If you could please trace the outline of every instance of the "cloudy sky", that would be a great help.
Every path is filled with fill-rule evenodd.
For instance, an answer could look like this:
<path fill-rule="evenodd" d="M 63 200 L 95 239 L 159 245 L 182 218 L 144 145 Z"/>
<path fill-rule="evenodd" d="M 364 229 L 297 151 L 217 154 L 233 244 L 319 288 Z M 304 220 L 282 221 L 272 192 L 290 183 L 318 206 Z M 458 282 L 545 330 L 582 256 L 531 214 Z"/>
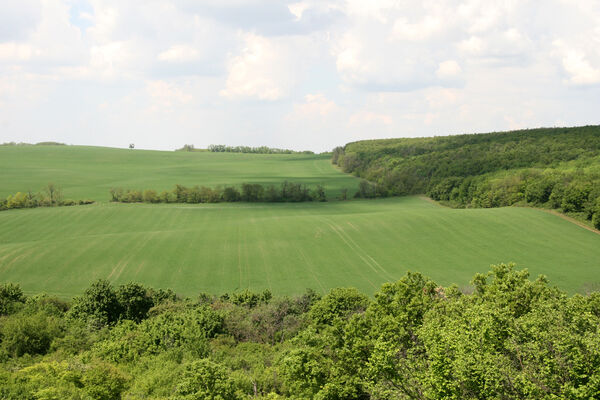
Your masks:
<path fill-rule="evenodd" d="M 133 142 L 138 148 L 173 149 L 190 142 L 201 148 L 209 144 L 258 145 L 322 151 L 358 139 L 456 134 L 548 126 L 568 126 L 600 123 L 600 0 L 465 0 L 461 1 L 327 0 L 0 0 L 0 142 L 54 140 L 68 143 L 124 147 Z"/>

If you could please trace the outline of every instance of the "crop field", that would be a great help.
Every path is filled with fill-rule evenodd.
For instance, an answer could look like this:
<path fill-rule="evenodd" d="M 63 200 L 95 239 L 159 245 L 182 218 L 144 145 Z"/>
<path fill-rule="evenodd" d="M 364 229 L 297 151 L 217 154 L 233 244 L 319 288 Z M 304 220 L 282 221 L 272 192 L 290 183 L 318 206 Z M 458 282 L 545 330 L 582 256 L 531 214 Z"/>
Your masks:
<path fill-rule="evenodd" d="M 151 151 L 79 146 L 0 146 L 0 196 L 5 197 L 20 191 L 39 191 L 50 182 L 62 187 L 65 199 L 90 199 L 98 201 L 109 201 L 109 188 L 171 190 L 176 183 L 188 186 L 196 185 L 214 187 L 221 185 L 238 185 L 242 183 L 279 184 L 284 180 L 311 185 L 322 184 L 330 198 L 337 196 L 342 188 L 346 188 L 350 194 L 356 191 L 358 180 L 333 168 L 328 155 L 283 154 L 279 155 L 228 153 Z"/>
<path fill-rule="evenodd" d="M 0 281 L 18 282 L 29 293 L 45 292 L 67 298 L 80 293 L 95 278 L 107 278 L 116 283 L 135 281 L 155 287 L 171 288 L 182 294 L 194 295 L 200 292 L 218 293 L 244 289 L 269 289 L 278 294 L 298 293 L 309 287 L 322 293 L 333 287 L 354 286 L 368 293 L 374 293 L 383 282 L 396 280 L 409 270 L 426 274 L 441 284 L 457 283 L 466 287 L 474 273 L 487 271 L 490 264 L 511 261 L 529 269 L 533 276 L 544 274 L 555 284 L 570 292 L 582 292 L 600 286 L 600 236 L 553 215 L 535 209 L 519 208 L 477 209 L 447 209 L 417 197 L 320 203 L 276 204 L 119 204 L 101 203 L 86 206 L 0 211 Z"/>

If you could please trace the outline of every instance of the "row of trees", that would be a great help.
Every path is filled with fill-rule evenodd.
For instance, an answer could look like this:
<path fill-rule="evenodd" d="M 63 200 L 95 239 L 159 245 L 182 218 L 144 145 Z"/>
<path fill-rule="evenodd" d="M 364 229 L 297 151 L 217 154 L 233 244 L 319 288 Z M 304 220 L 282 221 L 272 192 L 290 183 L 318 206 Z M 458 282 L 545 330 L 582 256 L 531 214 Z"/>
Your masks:
<path fill-rule="evenodd" d="M 22 142 L 16 142 L 12 141 L 10 142 L 5 142 L 0 144 L 0 146 L 31 146 L 35 145 L 40 146 L 50 146 L 67 145 L 64 143 L 51 141 L 39 142 L 34 144 Z"/>
<path fill-rule="evenodd" d="M 455 286 L 444 287 L 417 273 L 409 273 L 397 282 L 385 284 L 372 298 L 352 288 L 335 288 L 322 297 L 310 289 L 295 297 L 273 297 L 269 291 L 259 292 L 244 291 L 216 296 L 201 294 L 194 299 L 177 297 L 170 291 L 155 291 L 138 284 L 126 284 L 115 289 L 107 281 L 98 281 L 70 303 L 43 295 L 26 297 L 17 285 L 0 284 L 0 398 L 7 399 L 95 398 L 100 399 L 140 398 L 169 399 L 503 399 L 597 398 L 600 391 L 600 293 L 569 296 L 549 284 L 543 276 L 531 281 L 527 272 L 501 263 L 485 275 L 477 274 L 472 281 L 472 289 L 464 293 Z"/>
<path fill-rule="evenodd" d="M 457 207 L 494 207 L 518 204 L 528 204 L 558 209 L 583 219 L 592 220 L 596 227 L 600 227 L 600 211 L 598 207 L 600 190 L 600 125 L 572 128 L 549 128 L 498 133 L 410 139 L 390 139 L 355 142 L 333 150 L 332 161 L 346 172 L 352 173 L 369 181 L 372 186 L 365 188 L 366 197 L 379 197 L 426 193 L 436 200 L 446 201 L 449 205 Z"/>
<path fill-rule="evenodd" d="M 212 188 L 204 186 L 198 186 L 188 187 L 177 184 L 173 190 L 158 192 L 154 190 L 139 190 L 116 188 L 110 189 L 111 201 L 129 203 L 141 202 L 154 203 L 206 203 L 229 202 L 286 202 L 327 201 L 325 190 L 322 185 L 317 185 L 311 190 L 304 184 L 285 181 L 278 186 L 272 185 L 264 186 L 260 184 L 243 183 L 240 189 L 232 186 Z"/>
<path fill-rule="evenodd" d="M 30 208 L 59 206 L 70 206 L 78 204 L 81 205 L 94 203 L 94 200 L 79 200 L 63 199 L 63 194 L 62 189 L 53 183 L 50 183 L 40 192 L 35 193 L 30 191 L 26 192 L 19 192 L 4 199 L 0 199 L 0 211 L 9 209 Z"/>
<path fill-rule="evenodd" d="M 209 145 L 208 150 L 212 152 L 224 152 L 243 153 L 266 154 L 314 154 L 314 152 L 306 150 L 307 151 L 296 151 L 285 149 L 272 148 L 265 146 L 254 147 L 244 146 L 237 146 L 215 145 Z M 193 149 L 193 145 L 191 145 L 191 149 Z"/>

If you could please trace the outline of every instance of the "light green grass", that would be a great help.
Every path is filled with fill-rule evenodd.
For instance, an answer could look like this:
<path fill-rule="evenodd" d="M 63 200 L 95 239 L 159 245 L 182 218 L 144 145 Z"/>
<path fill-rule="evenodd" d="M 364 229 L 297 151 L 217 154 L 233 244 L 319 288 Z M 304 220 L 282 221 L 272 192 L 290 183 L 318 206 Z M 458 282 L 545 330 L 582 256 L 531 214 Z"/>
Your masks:
<path fill-rule="evenodd" d="M 64 297 L 79 294 L 95 278 L 107 278 L 116 283 L 135 281 L 155 287 L 171 288 L 184 295 L 194 295 L 201 291 L 218 294 L 226 291 L 269 288 L 277 294 L 298 293 L 309 287 L 321 292 L 340 286 L 354 286 L 368 293 L 374 293 L 382 283 L 400 278 L 407 270 L 418 271 L 445 285 L 453 282 L 465 287 L 474 273 L 487 271 L 490 264 L 514 261 L 519 267 L 528 268 L 533 276 L 545 273 L 553 283 L 572 293 L 599 286 L 600 280 L 600 236 L 553 215 L 534 209 L 516 208 L 455 210 L 441 207 L 415 197 L 382 200 L 292 204 L 241 204 L 188 205 L 100 204 L 86 206 L 0 211 L 0 281 L 18 282 L 29 293 L 44 291 Z"/>
<path fill-rule="evenodd" d="M 98 201 L 108 201 L 110 188 L 170 190 L 176 183 L 188 186 L 199 185 L 214 187 L 221 185 L 239 185 L 243 183 L 279 184 L 285 179 L 311 186 L 323 184 L 329 197 L 337 197 L 343 187 L 352 195 L 358 186 L 358 179 L 339 172 L 331 164 L 329 155 L 284 154 L 280 155 L 228 153 L 151 151 L 79 146 L 0 146 L 0 198 L 21 191 L 39 191 L 51 181 L 64 189 L 64 197 L 76 200 L 89 198 Z"/>

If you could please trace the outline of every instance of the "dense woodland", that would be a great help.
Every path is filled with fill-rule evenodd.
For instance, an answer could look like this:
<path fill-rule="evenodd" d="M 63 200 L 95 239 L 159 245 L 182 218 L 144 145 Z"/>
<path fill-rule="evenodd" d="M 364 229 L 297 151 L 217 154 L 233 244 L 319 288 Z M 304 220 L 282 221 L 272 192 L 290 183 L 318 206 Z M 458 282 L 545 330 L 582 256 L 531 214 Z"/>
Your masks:
<path fill-rule="evenodd" d="M 497 207 L 517 204 L 538 206 L 561 210 L 593 223 L 600 230 L 600 125 L 572 128 L 548 128 L 497 133 L 423 138 L 374 140 L 351 143 L 335 149 L 332 156 L 332 162 L 338 165 L 346 172 L 352 173 L 367 180 L 361 184 L 362 197 L 378 197 L 409 194 L 426 193 L 432 198 L 456 207 Z"/>
<path fill-rule="evenodd" d="M 110 190 L 112 202 L 134 203 L 138 202 L 157 203 L 207 203 L 230 202 L 286 202 L 327 201 L 324 187 L 317 184 L 313 190 L 303 184 L 285 181 L 278 186 L 272 185 L 264 186 L 260 184 L 245 183 L 241 185 L 241 190 L 232 186 L 213 188 L 202 186 L 187 187 L 177 184 L 172 191 L 164 191 L 158 192 L 154 190 L 141 190 L 114 188 Z"/>
<path fill-rule="evenodd" d="M 310 290 L 296 297 L 273 297 L 269 291 L 259 292 L 241 291 L 215 297 L 200 293 L 196 298 L 181 299 L 169 290 L 153 290 L 132 282 L 115 288 L 102 279 L 92 284 L 83 295 L 67 302 L 45 295 L 25 296 L 17 285 L 0 284 L 0 398 L 7 399 L 309 399 L 549 399 L 553 398 L 588 399 L 600 397 L 600 293 L 569 296 L 548 284 L 542 276 L 532 281 L 526 271 L 518 271 L 511 265 L 497 265 L 486 275 L 474 276 L 472 293 L 464 293 L 455 286 L 442 287 L 418 273 L 410 273 L 396 282 L 386 284 L 371 298 L 353 289 L 337 288 L 322 296 Z"/>

